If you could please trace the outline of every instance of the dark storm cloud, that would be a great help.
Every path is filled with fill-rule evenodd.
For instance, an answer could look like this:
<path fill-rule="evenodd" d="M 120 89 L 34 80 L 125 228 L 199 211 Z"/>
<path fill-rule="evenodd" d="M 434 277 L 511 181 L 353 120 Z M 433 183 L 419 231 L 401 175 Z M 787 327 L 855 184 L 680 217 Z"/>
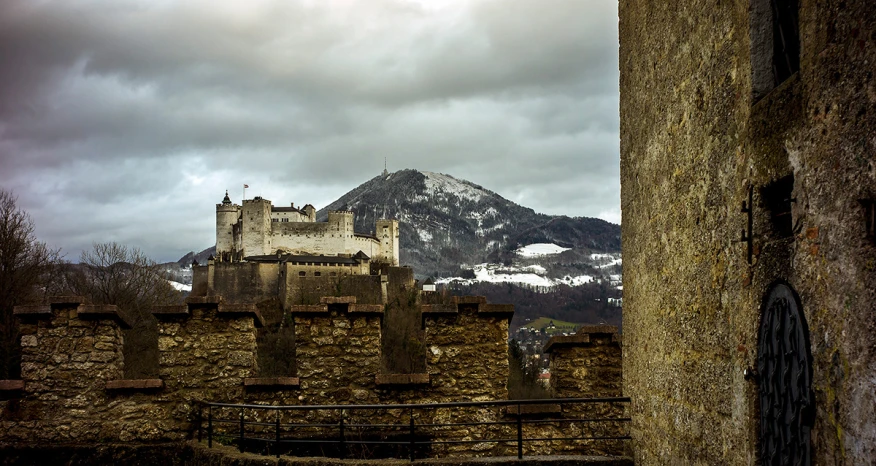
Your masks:
<path fill-rule="evenodd" d="M 616 2 L 587 0 L 449 1 L 372 0 L 367 2 L 283 1 L 212 2 L 119 1 L 21 1 L 0 2 L 0 187 L 14 190 L 36 221 L 40 238 L 75 255 L 93 241 L 117 240 L 139 246 L 161 259 L 172 259 L 191 249 L 206 247 L 213 239 L 213 207 L 227 187 L 239 200 L 241 183 L 277 202 L 326 204 L 379 172 L 386 157 L 390 169 L 413 168 L 436 171 L 471 180 L 535 210 L 555 214 L 599 216 L 619 221 Z"/>

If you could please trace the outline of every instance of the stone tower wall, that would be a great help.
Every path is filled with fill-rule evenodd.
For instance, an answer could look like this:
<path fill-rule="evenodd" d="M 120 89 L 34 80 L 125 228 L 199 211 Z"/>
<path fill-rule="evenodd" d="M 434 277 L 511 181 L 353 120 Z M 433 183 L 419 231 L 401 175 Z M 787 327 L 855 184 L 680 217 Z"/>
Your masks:
<path fill-rule="evenodd" d="M 777 279 L 797 290 L 808 327 L 813 365 L 815 417 L 812 433 L 813 464 L 868 464 L 876 455 L 876 394 L 871 385 L 876 375 L 876 332 L 873 325 L 876 246 L 866 233 L 867 200 L 876 197 L 876 138 L 876 84 L 872 72 L 876 57 L 876 9 L 867 0 L 800 2 L 801 70 L 776 87 L 764 90 L 762 56 L 773 49 L 762 29 L 772 23 L 763 2 L 658 2 L 622 0 L 620 6 L 621 167 L 624 270 L 623 388 L 630 398 L 636 464 L 752 464 L 760 462 L 758 377 L 746 377 L 756 365 L 763 296 Z M 787 213 L 774 210 L 776 203 L 789 205 Z M 747 240 L 752 237 L 750 262 Z M 787 221 L 787 231 L 777 227 Z"/>
<path fill-rule="evenodd" d="M 241 219 L 242 225 L 242 240 L 243 256 L 261 255 L 270 254 L 272 246 L 271 242 L 272 236 L 271 205 L 269 200 L 258 198 L 260 199 L 244 200 L 243 203 Z"/>
<path fill-rule="evenodd" d="M 377 257 L 388 262 L 393 266 L 399 266 L 399 225 L 397 220 L 380 219 L 376 223 L 376 229 L 375 233 L 379 242 L 379 253 Z"/>
<path fill-rule="evenodd" d="M 239 221 L 240 213 L 240 206 L 236 205 L 229 205 L 217 204 L 216 223 L 216 251 L 218 256 L 224 253 L 231 253 L 234 249 L 234 243 L 233 226 Z"/>

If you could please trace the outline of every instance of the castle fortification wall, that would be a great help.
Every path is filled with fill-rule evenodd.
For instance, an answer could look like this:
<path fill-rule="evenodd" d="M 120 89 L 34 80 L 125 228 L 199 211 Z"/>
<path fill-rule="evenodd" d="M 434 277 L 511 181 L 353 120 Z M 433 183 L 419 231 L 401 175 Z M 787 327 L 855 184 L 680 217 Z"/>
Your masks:
<path fill-rule="evenodd" d="M 598 398 L 621 397 L 623 393 L 622 384 L 622 358 L 621 339 L 617 332 L 617 327 L 608 325 L 593 325 L 580 327 L 574 335 L 552 337 L 543 350 L 550 355 L 550 392 L 554 398 L 571 398 L 583 396 Z M 565 413 L 581 418 L 598 419 L 627 417 L 626 406 L 619 403 L 598 402 L 589 404 L 561 406 Z M 628 425 L 620 422 L 590 423 L 571 424 L 568 430 L 560 434 L 584 438 L 605 437 L 617 437 L 628 435 Z M 618 455 L 629 454 L 628 447 L 622 440 L 592 442 L 586 447 L 594 454 Z M 555 452 L 573 451 L 573 445 L 557 445 Z"/>
<path fill-rule="evenodd" d="M 119 316 L 115 306 L 84 305 L 81 296 L 54 297 L 49 305 L 15 307 L 15 314 L 20 320 L 22 355 L 22 377 L 20 394 L 5 402 L 0 417 L 0 437 L 4 443 L 86 443 L 112 439 L 130 440 L 135 438 L 149 441 L 152 432 L 136 424 L 139 419 L 160 409 L 118 399 L 110 384 L 123 378 L 124 369 L 122 327 L 128 325 Z"/>
<path fill-rule="evenodd" d="M 353 296 L 322 297 L 319 304 L 294 306 L 290 311 L 295 325 L 297 373 L 282 377 L 259 377 L 257 327 L 264 322 L 255 305 L 229 304 L 220 296 L 190 297 L 186 305 L 157 307 L 152 311 L 158 320 L 159 379 L 120 380 L 123 373 L 121 321 L 111 308 L 66 304 L 69 300 L 21 313 L 23 320 L 25 366 L 22 394 L 0 405 L 0 445 L 63 441 L 71 443 L 178 441 L 193 437 L 200 414 L 200 401 L 259 404 L 308 405 L 500 400 L 507 399 L 508 358 L 507 331 L 513 308 L 509 305 L 488 305 L 483 297 L 458 297 L 445 304 L 433 304 L 424 309 L 425 343 L 428 365 L 425 373 L 391 374 L 380 373 L 381 323 L 384 304 L 362 304 Z M 502 408 L 438 409 L 416 413 L 417 423 L 444 422 L 505 422 L 515 419 Z M 462 426 L 431 431 L 428 435 L 437 440 L 469 440 L 485 433 L 512 438 L 515 426 Z M 514 445 L 484 443 L 441 445 L 439 454 L 450 456 L 502 456 L 515 454 Z M 406 423 L 409 413 L 403 410 L 387 410 L 381 414 L 348 412 L 348 422 Z M 336 412 L 284 413 L 284 423 L 294 419 L 335 423 Z M 580 446 L 563 446 L 562 441 L 528 445 L 526 452 L 581 452 Z M 237 424 L 214 423 L 217 436 L 233 436 Z M 529 434 L 559 437 L 565 432 L 549 425 Z M 214 408 L 213 420 L 237 416 L 237 412 Z M 246 413 L 248 420 L 274 421 L 253 410 Z"/>
<path fill-rule="evenodd" d="M 381 276 L 375 275 L 360 274 L 360 269 L 348 267 L 305 266 L 288 264 L 286 268 L 285 287 L 285 297 L 282 301 L 285 309 L 291 309 L 291 306 L 299 304 L 318 304 L 323 296 L 355 296 L 359 303 L 376 304 L 383 304 L 385 300 Z M 303 272 L 306 276 L 298 276 Z M 314 276 L 318 272 L 322 276 Z M 330 276 L 334 272 L 338 276 Z"/>
<path fill-rule="evenodd" d="M 280 264 L 275 262 L 216 262 L 205 267 L 212 278 L 208 293 L 202 294 L 196 293 L 196 288 L 193 283 L 192 297 L 209 294 L 220 294 L 230 303 L 257 303 L 277 296 L 279 289 L 279 276 Z"/>
<path fill-rule="evenodd" d="M 636 464 L 756 464 L 771 451 L 812 451 L 812 464 L 869 464 L 876 455 L 876 332 L 873 325 L 876 245 L 872 231 L 872 202 L 876 196 L 876 139 L 876 83 L 872 72 L 876 57 L 876 8 L 867 0 L 799 2 L 800 69 L 775 86 L 769 66 L 773 55 L 772 9 L 767 1 L 666 3 L 624 0 L 620 1 L 620 114 L 624 273 L 623 373 L 625 393 L 632 398 L 632 429 Z M 809 376 L 795 370 L 793 380 L 803 383 L 811 376 L 811 391 L 795 389 L 801 432 L 812 433 L 800 446 L 763 447 L 774 434 L 770 422 L 760 423 L 760 416 L 780 403 L 761 402 L 761 392 L 780 383 L 774 371 L 758 372 L 758 356 L 770 357 L 762 342 L 771 342 L 791 328 L 787 325 L 760 339 L 759 328 L 773 325 L 767 313 L 797 307 L 802 318 L 794 317 L 793 333 L 805 336 L 787 359 L 804 368 L 811 361 Z M 768 306 L 767 296 L 779 283 L 797 292 L 783 298 L 784 308 Z"/>

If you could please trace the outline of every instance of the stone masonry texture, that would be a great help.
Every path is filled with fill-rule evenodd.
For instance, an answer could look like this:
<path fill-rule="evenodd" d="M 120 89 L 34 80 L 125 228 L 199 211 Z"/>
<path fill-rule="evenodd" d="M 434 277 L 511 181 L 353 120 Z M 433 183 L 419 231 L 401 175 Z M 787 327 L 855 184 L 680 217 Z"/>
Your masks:
<path fill-rule="evenodd" d="M 221 296 L 189 297 L 186 305 L 157 307 L 152 311 L 158 320 L 159 379 L 123 380 L 122 321 L 112 312 L 92 310 L 87 320 L 80 304 L 55 304 L 22 311 L 24 377 L 22 393 L 0 403 L 0 445 L 26 447 L 35 441 L 79 445 L 119 442 L 145 443 L 182 441 L 194 437 L 198 421 L 207 416 L 200 402 L 282 405 L 340 405 L 486 401 L 507 399 L 508 359 L 507 333 L 513 306 L 488 304 L 483 297 L 455 297 L 448 303 L 422 306 L 427 372 L 416 374 L 380 374 L 381 323 L 386 305 L 358 303 L 356 296 L 325 296 L 319 304 L 291 306 L 296 342 L 297 374 L 258 377 L 256 331 L 264 321 L 254 304 L 227 304 Z M 485 436 L 514 438 L 514 415 L 505 407 L 442 409 L 417 410 L 416 423 L 451 422 L 463 425 L 420 432 L 435 440 L 472 440 Z M 554 351 L 573 377 L 579 376 L 575 365 L 592 363 L 601 377 L 616 374 L 608 367 L 613 357 L 615 372 L 619 364 L 616 334 L 602 332 L 591 335 L 582 354 L 574 345 L 560 344 Z M 434 455 L 464 457 L 516 455 L 515 445 L 483 442 L 432 446 Z M 611 444 L 568 443 L 548 440 L 525 445 L 525 454 L 619 453 Z M 367 423 L 408 424 L 409 410 L 389 409 L 379 412 L 348 410 L 342 414 L 348 424 Z M 337 424 L 339 410 L 283 411 L 282 422 L 303 421 Z M 554 438 L 595 433 L 579 426 L 570 430 L 549 426 L 527 428 L 527 437 Z M 248 408 L 244 413 L 246 420 L 267 422 L 263 435 L 271 435 L 276 414 Z M 608 380 L 585 386 L 572 382 L 562 396 L 583 396 L 608 384 Z M 235 437 L 237 424 L 215 422 L 217 440 Z M 213 419 L 235 419 L 240 413 L 226 408 L 212 408 Z M 301 428 L 295 434 L 307 438 L 327 435 L 324 430 Z M 464 425 L 469 422 L 503 422 L 508 424 L 485 426 Z"/>
<path fill-rule="evenodd" d="M 583 326 L 574 335 L 551 337 L 544 350 L 550 355 L 550 383 L 551 395 L 555 398 L 572 398 L 584 396 L 597 398 L 622 397 L 622 352 L 617 327 L 607 325 Z M 584 422 L 571 425 L 568 431 L 556 431 L 554 436 L 603 437 L 612 437 L 628 435 L 628 425 L 620 422 Z M 589 419 L 625 417 L 625 405 L 621 403 L 602 402 L 582 405 L 567 405 L 562 407 L 567 415 Z M 622 441 L 601 441 L 588 444 L 587 451 L 600 454 L 621 455 L 626 453 L 626 444 Z M 555 449 L 569 451 L 581 447 L 574 444 L 565 444 Z"/>
<path fill-rule="evenodd" d="M 872 464 L 876 455 L 876 364 L 876 247 L 867 230 L 868 203 L 876 197 L 876 79 L 876 8 L 870 0 L 799 1 L 800 68 L 791 77 L 770 89 L 762 65 L 765 53 L 771 56 L 770 9 L 769 2 L 755 0 L 737 2 L 620 0 L 620 44 L 622 231 L 624 261 L 623 386 L 631 401 L 632 433 L 636 464 L 754 464 L 760 462 L 759 377 L 744 377 L 756 367 L 763 298 L 775 282 L 785 283 L 797 292 L 808 329 L 815 411 L 811 440 L 813 464 Z M 752 237 L 750 262 L 748 251 L 743 235 Z M 743 205 L 751 208 L 751 229 Z"/>

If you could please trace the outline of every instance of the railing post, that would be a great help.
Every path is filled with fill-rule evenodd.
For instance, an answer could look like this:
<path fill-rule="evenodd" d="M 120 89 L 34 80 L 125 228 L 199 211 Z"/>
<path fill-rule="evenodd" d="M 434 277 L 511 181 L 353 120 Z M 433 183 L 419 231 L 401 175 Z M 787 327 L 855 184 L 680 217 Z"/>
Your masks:
<path fill-rule="evenodd" d="M 209 407 L 208 408 L 208 448 L 212 448 L 213 433 L 212 414 L 212 406 L 211 406 Z"/>
<path fill-rule="evenodd" d="M 344 434 L 344 414 L 342 410 L 339 423 L 339 442 L 340 458 L 343 459 L 346 457 L 345 441 Z"/>
<path fill-rule="evenodd" d="M 278 408 L 275 423 L 275 449 L 276 457 L 279 458 L 280 454 L 280 416 L 281 412 Z"/>
<path fill-rule="evenodd" d="M 199 404 L 197 418 L 198 428 L 197 433 L 198 443 L 202 442 L 203 420 L 203 405 Z"/>
<path fill-rule="evenodd" d="M 522 419 L 521 406 L 518 402 L 517 407 L 517 439 L 518 455 L 518 459 L 522 459 L 523 455 L 522 438 Z"/>
<path fill-rule="evenodd" d="M 244 410 L 242 407 L 240 410 L 239 439 L 239 451 L 242 452 L 244 451 Z"/>
<path fill-rule="evenodd" d="M 409 445 L 410 453 L 410 458 L 411 462 L 415 462 L 415 428 L 413 412 L 413 407 L 410 410 L 410 429 L 409 433 L 410 437 L 410 447 Z"/>

